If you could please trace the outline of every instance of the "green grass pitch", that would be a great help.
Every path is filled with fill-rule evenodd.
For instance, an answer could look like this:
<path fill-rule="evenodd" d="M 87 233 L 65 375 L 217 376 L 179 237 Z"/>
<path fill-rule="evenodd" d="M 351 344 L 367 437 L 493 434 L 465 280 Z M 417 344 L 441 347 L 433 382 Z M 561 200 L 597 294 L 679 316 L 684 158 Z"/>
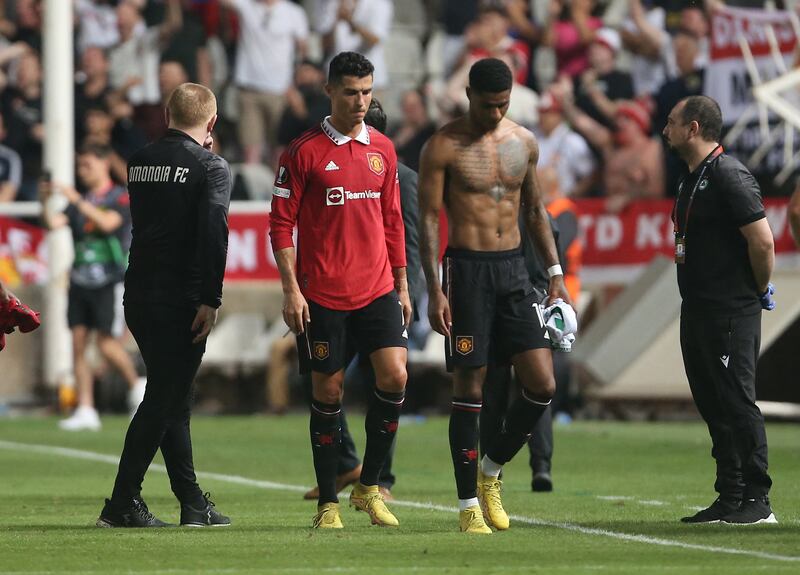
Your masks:
<path fill-rule="evenodd" d="M 556 428 L 555 491 L 550 494 L 532 494 L 525 450 L 505 468 L 504 503 L 512 518 L 512 529 L 489 536 L 468 536 L 458 532 L 454 483 L 448 447 L 446 417 L 401 425 L 395 467 L 398 478 L 392 507 L 402 524 L 396 530 L 371 527 L 366 516 L 342 505 L 345 531 L 323 532 L 309 528 L 316 504 L 301 500 L 302 489 L 314 483 L 306 416 L 293 415 L 282 417 L 198 417 L 193 420 L 195 459 L 201 485 L 235 524 L 223 529 L 108 530 L 93 527 L 104 498 L 109 496 L 127 423 L 125 417 L 105 418 L 102 433 L 69 433 L 58 431 L 55 419 L 0 419 L 0 573 L 285 573 L 290 574 L 417 573 L 702 574 L 800 573 L 800 425 L 768 423 L 773 507 L 780 524 L 747 527 L 682 525 L 678 518 L 712 502 L 713 465 L 706 428 L 700 423 L 659 424 L 591 422 Z M 145 480 L 143 494 L 154 514 L 175 523 L 179 512 L 164 471 L 152 469 Z M 350 424 L 363 451 L 363 419 L 354 415 Z"/>

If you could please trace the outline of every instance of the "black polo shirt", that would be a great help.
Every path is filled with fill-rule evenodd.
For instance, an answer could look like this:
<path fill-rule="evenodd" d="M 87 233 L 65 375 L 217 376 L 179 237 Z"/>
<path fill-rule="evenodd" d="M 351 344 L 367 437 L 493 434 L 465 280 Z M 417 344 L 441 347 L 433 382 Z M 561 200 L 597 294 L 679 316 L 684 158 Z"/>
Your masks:
<path fill-rule="evenodd" d="M 711 156 L 693 172 L 681 179 L 674 212 L 679 235 L 685 234 L 686 250 L 685 263 L 677 265 L 677 276 L 684 309 L 693 313 L 718 316 L 751 314 L 761 311 L 758 291 L 748 253 L 748 245 L 739 228 L 765 217 L 760 188 L 751 173 L 736 159 L 723 153 L 715 157 Z M 694 200 L 689 200 L 696 185 Z"/>

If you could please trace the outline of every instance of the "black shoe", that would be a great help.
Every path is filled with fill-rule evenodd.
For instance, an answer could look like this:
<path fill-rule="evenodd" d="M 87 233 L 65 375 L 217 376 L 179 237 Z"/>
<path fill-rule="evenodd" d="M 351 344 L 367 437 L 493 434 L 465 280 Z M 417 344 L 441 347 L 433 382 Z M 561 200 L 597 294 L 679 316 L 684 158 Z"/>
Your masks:
<path fill-rule="evenodd" d="M 743 500 L 740 506 L 734 511 L 726 515 L 722 519 L 723 523 L 736 525 L 749 525 L 765 523 L 772 524 L 779 523 L 771 509 L 768 497 L 764 496 L 759 498 L 751 498 Z"/>
<path fill-rule="evenodd" d="M 231 525 L 230 518 L 219 513 L 215 508 L 215 504 L 209 499 L 211 493 L 204 493 L 205 507 L 198 509 L 186 504 L 181 504 L 181 518 L 180 522 L 181 526 L 194 527 L 222 527 Z"/>
<path fill-rule="evenodd" d="M 721 521 L 723 517 L 735 511 L 739 508 L 740 502 L 736 500 L 726 499 L 718 497 L 709 507 L 698 512 L 694 515 L 681 518 L 681 522 L 694 524 L 707 523 L 716 523 Z"/>
<path fill-rule="evenodd" d="M 551 492 L 553 489 L 553 482 L 550 473 L 542 471 L 534 474 L 531 485 L 532 491 L 537 492 Z"/>
<path fill-rule="evenodd" d="M 128 507 L 119 508 L 112 505 L 110 500 L 106 499 L 104 507 L 99 517 L 96 522 L 96 526 L 108 528 L 117 527 L 134 528 L 157 527 L 167 527 L 170 525 L 155 517 L 149 510 L 145 502 L 139 498 L 134 498 Z"/>

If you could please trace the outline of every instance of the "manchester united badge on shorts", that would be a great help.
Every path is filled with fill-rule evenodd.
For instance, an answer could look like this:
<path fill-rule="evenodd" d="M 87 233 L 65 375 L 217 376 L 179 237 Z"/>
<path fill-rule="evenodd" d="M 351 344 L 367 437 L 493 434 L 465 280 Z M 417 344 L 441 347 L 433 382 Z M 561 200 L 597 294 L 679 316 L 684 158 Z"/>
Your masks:
<path fill-rule="evenodd" d="M 369 167 L 371 171 L 378 175 L 383 175 L 385 168 L 384 161 L 382 155 L 378 153 L 368 153 L 366 154 Z"/>
<path fill-rule="evenodd" d="M 313 350 L 314 358 L 318 360 L 325 360 L 329 355 L 329 342 L 315 341 L 313 343 Z"/>
<path fill-rule="evenodd" d="M 467 355 L 473 351 L 473 336 L 456 336 L 456 349 L 460 355 Z"/>

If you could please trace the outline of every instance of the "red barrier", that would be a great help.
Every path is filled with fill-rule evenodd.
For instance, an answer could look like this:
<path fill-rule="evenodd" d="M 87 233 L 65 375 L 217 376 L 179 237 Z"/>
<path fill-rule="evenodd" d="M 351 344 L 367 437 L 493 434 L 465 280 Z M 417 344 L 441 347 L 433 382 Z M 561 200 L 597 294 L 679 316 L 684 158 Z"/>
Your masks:
<path fill-rule="evenodd" d="M 618 214 L 606 213 L 602 199 L 578 200 L 581 239 L 584 243 L 583 258 L 585 274 L 603 272 L 599 281 L 627 281 L 627 274 L 618 273 L 622 268 L 629 272 L 648 262 L 659 253 L 671 257 L 673 249 L 672 224 L 670 218 L 672 204 L 671 200 L 634 202 Z M 226 277 L 227 281 L 262 280 L 278 280 L 279 275 L 269 242 L 269 218 L 267 213 L 234 213 L 229 216 L 230 233 Z M 12 286 L 21 283 L 42 283 L 46 277 L 46 246 L 43 229 L 8 218 L 0 217 L 0 280 Z M 767 216 L 773 231 L 778 255 L 795 253 L 795 249 L 787 218 L 787 199 L 766 199 Z M 442 246 L 446 246 L 446 225 L 442 225 Z"/>
<path fill-rule="evenodd" d="M 672 200 L 640 201 L 631 204 L 620 214 L 606 214 L 603 199 L 589 199 L 578 202 L 581 236 L 584 242 L 583 261 L 587 266 L 641 264 L 649 262 L 656 254 L 663 254 L 671 258 L 674 249 L 673 226 L 671 220 Z M 776 241 L 776 253 L 794 252 L 794 246 L 787 219 L 787 199 L 767 199 L 765 209 Z"/>
<path fill-rule="evenodd" d="M 593 268 L 613 266 L 637 266 L 648 263 L 657 253 L 671 257 L 674 247 L 673 232 L 671 218 L 672 200 L 634 202 L 617 215 L 605 212 L 603 199 L 588 199 L 578 201 L 581 238 L 584 243 L 583 262 L 588 272 Z M 259 280 L 279 278 L 269 243 L 268 232 L 268 218 L 266 214 L 234 214 L 230 216 L 230 240 L 226 280 Z M 778 254 L 795 252 L 787 219 L 787 199 L 767 199 L 766 204 L 767 216 L 773 230 Z M 442 226 L 442 247 L 446 244 L 446 226 Z"/>

